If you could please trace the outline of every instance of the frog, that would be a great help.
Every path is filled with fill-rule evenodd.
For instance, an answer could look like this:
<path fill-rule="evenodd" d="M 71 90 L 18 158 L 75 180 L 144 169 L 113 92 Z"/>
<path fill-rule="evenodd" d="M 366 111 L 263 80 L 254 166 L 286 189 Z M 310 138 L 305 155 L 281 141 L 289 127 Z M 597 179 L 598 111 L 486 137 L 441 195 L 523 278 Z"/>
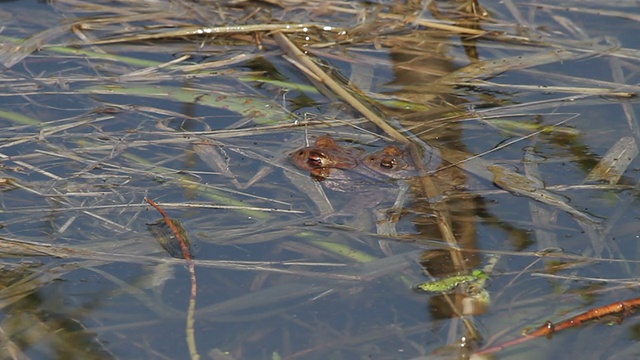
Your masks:
<path fill-rule="evenodd" d="M 327 179 L 331 173 L 331 169 L 352 169 L 356 167 L 358 163 L 358 159 L 365 150 L 354 147 L 346 147 L 340 146 L 330 135 L 324 135 L 317 138 L 313 146 L 304 147 L 293 152 L 291 155 L 292 162 L 301 169 L 310 171 L 311 176 L 320 181 Z"/>
<path fill-rule="evenodd" d="M 304 170 L 310 171 L 311 176 L 317 180 L 323 181 L 331 177 L 332 169 L 351 170 L 356 173 L 379 180 L 391 179 L 406 179 L 416 174 L 415 169 L 410 158 L 407 153 L 396 145 L 389 145 L 376 152 L 363 155 L 364 150 L 354 147 L 342 147 L 328 135 L 318 137 L 314 146 L 301 148 L 292 153 L 291 157 L 295 165 Z M 342 172 L 333 170 L 333 178 L 348 178 Z"/>
<path fill-rule="evenodd" d="M 309 171 L 312 178 L 322 183 L 323 189 L 348 195 L 337 196 L 333 199 L 343 203 L 340 210 L 325 214 L 319 219 L 323 221 L 337 217 L 348 216 L 352 218 L 351 226 L 358 226 L 369 223 L 371 215 L 375 218 L 375 226 L 379 235 L 396 236 L 395 224 L 406 194 L 410 186 L 410 178 L 418 174 L 409 155 L 401 148 L 395 145 L 389 145 L 375 152 L 365 154 L 363 150 L 353 147 L 342 147 L 329 136 L 318 137 L 314 146 L 302 148 L 291 153 L 291 159 L 298 168 Z M 362 211 L 362 209 L 372 209 L 372 214 Z M 385 203 L 393 207 L 379 207 Z"/>
<path fill-rule="evenodd" d="M 408 153 L 402 149 L 395 145 L 388 145 L 381 150 L 364 156 L 360 159 L 360 163 L 367 169 L 372 172 L 392 179 L 407 179 L 417 175 L 416 169 Z"/>

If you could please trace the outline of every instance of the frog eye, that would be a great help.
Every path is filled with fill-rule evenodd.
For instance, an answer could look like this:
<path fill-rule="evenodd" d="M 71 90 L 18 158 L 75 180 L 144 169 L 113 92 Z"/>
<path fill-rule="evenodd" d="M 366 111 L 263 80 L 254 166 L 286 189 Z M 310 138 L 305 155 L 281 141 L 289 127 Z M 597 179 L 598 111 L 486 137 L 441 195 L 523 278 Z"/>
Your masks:
<path fill-rule="evenodd" d="M 324 158 L 323 154 L 320 152 L 315 151 L 311 151 L 309 154 L 307 161 L 306 161 L 309 166 L 314 167 L 322 167 Z"/>
<path fill-rule="evenodd" d="M 384 157 L 380 162 L 380 166 L 384 168 L 391 169 L 393 169 L 397 164 L 397 162 L 395 158 L 391 157 Z"/>

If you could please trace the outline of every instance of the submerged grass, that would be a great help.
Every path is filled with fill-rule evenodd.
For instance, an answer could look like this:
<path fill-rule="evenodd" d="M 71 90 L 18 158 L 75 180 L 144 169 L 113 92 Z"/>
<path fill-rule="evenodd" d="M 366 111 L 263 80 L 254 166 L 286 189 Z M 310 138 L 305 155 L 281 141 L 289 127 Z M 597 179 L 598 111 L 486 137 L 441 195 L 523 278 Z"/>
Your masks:
<path fill-rule="evenodd" d="M 207 354 L 212 358 L 397 358 L 399 348 L 411 359 L 433 353 L 457 359 L 496 342 L 510 344 L 505 333 L 540 326 L 545 320 L 598 303 L 616 303 L 634 290 L 629 282 L 637 267 L 637 148 L 640 132 L 635 111 L 640 44 L 617 41 L 612 34 L 637 26 L 638 18 L 620 10 L 633 2 L 587 6 L 577 2 L 533 6 L 506 1 L 445 1 L 373 3 L 318 1 L 102 1 L 62 0 L 38 6 L 49 15 L 43 24 L 18 5 L 5 10 L 24 22 L 4 26 L 1 41 L 1 165 L 3 280 L 1 284 L 3 352 L 36 358 L 72 353 L 95 358 L 157 357 L 180 358 Z M 419 174 L 402 187 L 399 180 L 371 178 L 350 172 L 318 182 L 290 163 L 289 154 L 330 133 L 340 146 L 373 156 L 391 142 L 408 152 Z M 198 271 L 198 307 L 186 315 L 189 282 L 181 261 L 166 254 L 146 229 L 155 218 L 143 203 L 145 198 L 157 199 L 203 248 L 192 264 Z M 547 351 L 512 347 L 516 356 L 552 357 L 571 346 L 582 357 L 606 357 L 588 348 L 603 330 L 582 329 L 576 342 L 557 333 Z M 462 282 L 447 291 L 429 295 L 414 293 L 408 283 L 464 278 L 484 267 L 491 260 L 487 296 L 480 300 L 471 285 Z M 629 345 L 613 339 L 604 351 L 611 357 L 633 351 Z M 57 341 L 40 342 L 22 329 L 28 326 Z M 189 318 L 191 337 L 175 330 L 175 322 Z M 22 327 L 8 319 L 30 311 Z M 50 306 L 57 295 L 64 296 L 66 306 Z M 604 21 L 613 16 L 623 19 L 614 26 Z M 583 16 L 603 27 L 587 27 Z M 623 338 L 621 326 L 612 337 Z M 478 331 L 478 316 L 486 330 Z"/>

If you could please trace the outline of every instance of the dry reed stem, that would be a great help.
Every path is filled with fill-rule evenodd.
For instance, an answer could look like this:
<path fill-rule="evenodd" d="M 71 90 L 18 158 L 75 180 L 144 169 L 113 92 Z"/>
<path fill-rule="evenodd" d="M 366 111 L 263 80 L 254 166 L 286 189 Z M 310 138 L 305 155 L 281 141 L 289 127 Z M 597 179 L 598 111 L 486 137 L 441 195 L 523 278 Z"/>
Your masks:
<path fill-rule="evenodd" d="M 275 33 L 274 38 L 287 54 L 308 69 L 341 98 L 396 140 L 406 146 L 419 172 L 419 177 L 424 193 L 428 199 L 435 199 L 440 193 L 430 177 L 426 175 L 421 152 L 416 144 L 403 135 L 348 92 L 305 55 L 282 33 Z M 444 239 L 450 246 L 457 247 L 457 241 L 452 229 L 448 211 L 444 202 L 431 202 L 437 219 L 437 223 Z M 452 261 L 456 269 L 465 269 L 465 264 L 461 252 L 451 251 Z M 474 339 L 480 338 L 469 318 L 461 317 L 466 328 Z M 445 294 L 445 298 L 453 311 L 457 309 L 450 297 Z"/>

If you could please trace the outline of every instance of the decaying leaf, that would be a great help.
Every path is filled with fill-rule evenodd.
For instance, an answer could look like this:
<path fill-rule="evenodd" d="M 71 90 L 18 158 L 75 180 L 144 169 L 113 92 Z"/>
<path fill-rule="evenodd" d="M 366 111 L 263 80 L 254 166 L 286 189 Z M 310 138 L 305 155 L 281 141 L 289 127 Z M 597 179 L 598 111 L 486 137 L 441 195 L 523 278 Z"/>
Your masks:
<path fill-rule="evenodd" d="M 638 153 L 637 145 L 633 137 L 623 137 L 613 146 L 587 176 L 586 181 L 605 181 L 612 185 L 617 184 L 624 172 L 632 161 L 637 157 Z"/>

